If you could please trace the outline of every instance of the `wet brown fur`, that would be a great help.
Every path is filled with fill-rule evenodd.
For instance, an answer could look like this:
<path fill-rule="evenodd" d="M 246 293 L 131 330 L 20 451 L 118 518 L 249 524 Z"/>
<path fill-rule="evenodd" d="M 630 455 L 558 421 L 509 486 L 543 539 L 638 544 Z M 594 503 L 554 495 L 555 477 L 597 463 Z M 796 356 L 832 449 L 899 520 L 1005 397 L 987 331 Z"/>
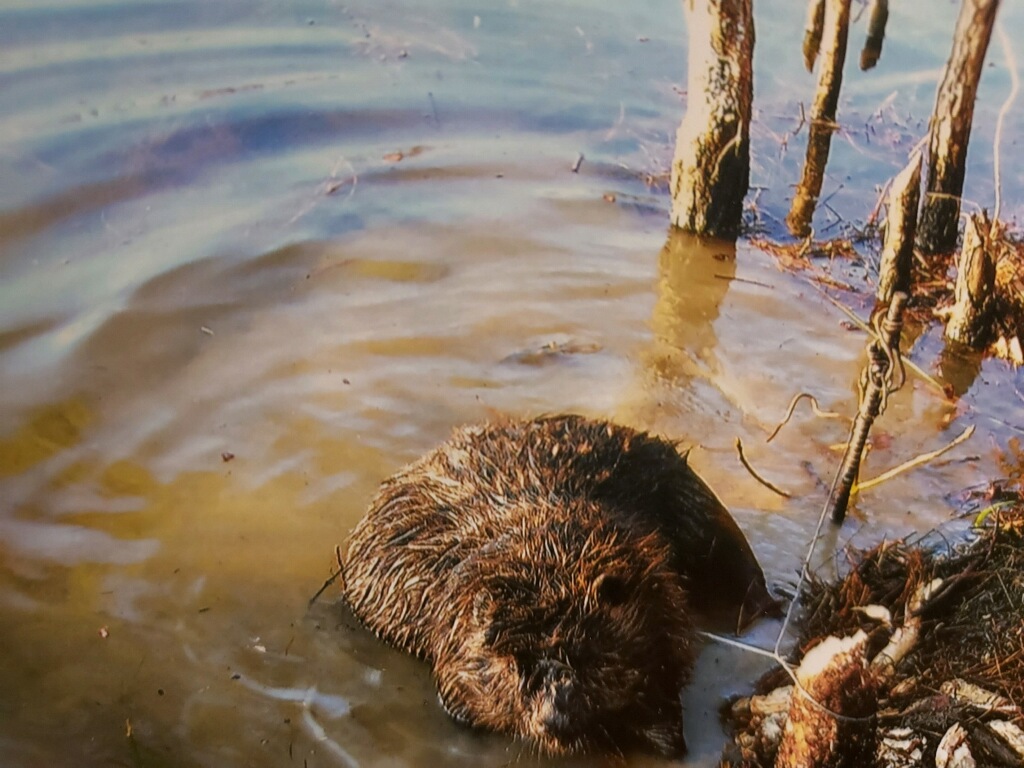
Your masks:
<path fill-rule="evenodd" d="M 671 443 L 628 428 L 572 415 L 461 428 L 450 440 L 384 482 L 365 517 L 352 532 L 344 559 L 345 597 L 358 617 L 385 640 L 432 663 L 443 706 L 458 720 L 529 739 L 543 752 L 558 754 L 598 749 L 620 750 L 640 746 L 673 756 L 684 752 L 680 694 L 694 663 L 688 585 L 695 596 L 712 596 L 749 619 L 774 604 L 750 547 L 726 510 Z"/>

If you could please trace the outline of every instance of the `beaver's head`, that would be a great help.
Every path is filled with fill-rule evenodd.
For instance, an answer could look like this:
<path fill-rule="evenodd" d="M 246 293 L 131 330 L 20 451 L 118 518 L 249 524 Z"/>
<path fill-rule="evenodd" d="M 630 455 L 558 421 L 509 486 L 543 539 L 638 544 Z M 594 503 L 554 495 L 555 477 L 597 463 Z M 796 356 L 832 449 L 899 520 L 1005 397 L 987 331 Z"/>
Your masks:
<path fill-rule="evenodd" d="M 585 503 L 535 504 L 521 521 L 454 569 L 448 577 L 445 605 L 437 607 L 435 672 L 442 703 L 455 718 L 470 724 L 515 734 L 534 743 L 545 754 L 579 753 L 593 747 L 618 750 L 640 745 L 674 757 L 684 751 L 680 692 L 692 668 L 691 629 L 681 577 L 669 566 L 669 552 L 660 538 L 615 527 Z"/>

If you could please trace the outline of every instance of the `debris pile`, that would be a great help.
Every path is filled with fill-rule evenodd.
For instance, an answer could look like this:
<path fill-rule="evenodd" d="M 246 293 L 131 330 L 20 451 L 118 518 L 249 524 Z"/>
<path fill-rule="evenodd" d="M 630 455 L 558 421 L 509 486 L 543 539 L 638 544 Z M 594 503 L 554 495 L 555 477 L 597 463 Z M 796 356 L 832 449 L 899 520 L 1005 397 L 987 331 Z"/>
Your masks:
<path fill-rule="evenodd" d="M 756 695 L 733 702 L 729 715 L 739 731 L 722 760 L 722 766 L 849 766 L 965 768 L 969 766 L 1018 767 L 1024 764 L 1024 503 L 1013 493 L 988 513 L 978 536 L 968 544 L 938 552 L 907 542 L 886 543 L 860 555 L 848 574 L 837 583 L 812 582 L 808 588 L 794 675 L 780 668 L 764 676 Z"/>

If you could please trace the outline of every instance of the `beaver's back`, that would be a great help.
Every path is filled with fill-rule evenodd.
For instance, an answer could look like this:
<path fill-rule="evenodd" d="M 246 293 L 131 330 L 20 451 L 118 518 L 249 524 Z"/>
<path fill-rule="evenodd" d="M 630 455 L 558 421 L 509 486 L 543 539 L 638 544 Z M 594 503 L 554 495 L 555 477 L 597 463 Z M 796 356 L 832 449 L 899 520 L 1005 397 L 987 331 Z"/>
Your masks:
<path fill-rule="evenodd" d="M 672 443 L 623 426 L 572 415 L 458 428 L 448 441 L 385 481 L 349 540 L 345 558 L 345 596 L 357 615 L 384 639 L 418 656 L 432 657 L 429 617 L 444 607 L 436 604 L 447 575 L 472 552 L 500 537 L 529 500 L 542 498 L 548 503 L 571 499 L 592 498 L 621 524 L 661 534 L 671 547 L 676 568 L 693 584 L 715 588 L 692 590 L 696 596 L 711 595 L 749 619 L 772 605 L 762 572 L 745 538 L 719 500 L 691 469 Z"/>

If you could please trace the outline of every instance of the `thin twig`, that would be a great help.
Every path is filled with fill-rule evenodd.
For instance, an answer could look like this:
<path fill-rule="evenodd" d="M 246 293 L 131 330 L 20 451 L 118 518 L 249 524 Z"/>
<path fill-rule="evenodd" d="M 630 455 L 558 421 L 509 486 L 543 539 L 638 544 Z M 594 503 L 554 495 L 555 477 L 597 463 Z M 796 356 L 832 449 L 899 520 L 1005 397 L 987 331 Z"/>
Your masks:
<path fill-rule="evenodd" d="M 906 471 L 927 463 L 947 452 L 972 436 L 975 430 L 974 425 L 969 425 L 962 433 L 943 448 L 922 454 L 869 480 L 855 484 L 858 492 L 882 483 Z"/>
<path fill-rule="evenodd" d="M 312 597 L 308 602 L 308 607 L 311 607 L 322 594 L 341 576 L 343 587 L 345 580 L 343 575 L 344 571 L 344 566 L 341 558 L 340 545 L 336 545 L 335 549 L 336 561 L 338 565 L 338 570 L 331 573 L 330 577 L 326 580 L 320 588 Z"/>
<path fill-rule="evenodd" d="M 775 493 L 785 498 L 791 498 L 791 494 L 779 488 L 759 475 L 749 463 L 744 454 L 741 440 L 737 438 L 735 443 L 740 461 L 754 479 Z"/>
<path fill-rule="evenodd" d="M 323 196 L 331 196 L 347 184 L 349 185 L 348 193 L 344 199 L 349 200 L 354 195 L 358 182 L 358 175 L 353 165 L 345 156 L 341 155 L 336 162 L 327 180 L 322 183 L 313 197 L 293 215 L 288 224 L 293 224 L 311 211 Z M 346 165 L 350 173 L 349 177 L 340 180 L 338 176 L 342 165 Z"/>
<path fill-rule="evenodd" d="M 892 179 L 890 177 L 882 187 L 874 207 L 868 217 L 866 223 L 873 226 L 876 222 L 886 196 L 888 190 L 892 183 Z"/>
<path fill-rule="evenodd" d="M 776 427 L 766 439 L 766 442 L 771 442 L 785 425 L 789 422 L 799 401 L 804 398 L 808 399 L 811 403 L 813 411 L 818 418 L 842 418 L 840 413 L 822 410 L 819 406 L 818 402 L 814 396 L 806 392 L 801 392 L 794 396 L 790 403 L 785 417 Z"/>
<path fill-rule="evenodd" d="M 779 657 L 775 652 L 763 649 L 746 642 L 708 631 L 698 630 L 697 634 L 713 641 L 769 658 L 774 660 L 779 661 Z"/>
<path fill-rule="evenodd" d="M 993 220 L 998 221 L 1001 205 L 1001 175 L 1000 148 L 1004 119 L 1019 90 L 1019 78 L 1012 44 L 1008 37 L 1002 24 L 997 18 L 996 25 L 996 32 L 1000 40 L 1006 64 L 1011 80 L 1011 89 L 998 114 L 993 141 L 994 185 L 994 194 L 995 198 L 993 214 Z"/>
<path fill-rule="evenodd" d="M 773 285 L 755 280 L 740 277 L 721 274 L 717 273 L 713 275 L 714 278 L 728 281 L 744 283 L 769 289 L 774 289 Z"/>
<path fill-rule="evenodd" d="M 828 195 L 823 199 L 819 201 L 819 205 L 825 205 L 837 194 L 844 189 L 844 184 L 840 183 L 835 190 L 834 190 Z M 835 215 L 838 216 L 840 215 L 830 208 Z"/>

